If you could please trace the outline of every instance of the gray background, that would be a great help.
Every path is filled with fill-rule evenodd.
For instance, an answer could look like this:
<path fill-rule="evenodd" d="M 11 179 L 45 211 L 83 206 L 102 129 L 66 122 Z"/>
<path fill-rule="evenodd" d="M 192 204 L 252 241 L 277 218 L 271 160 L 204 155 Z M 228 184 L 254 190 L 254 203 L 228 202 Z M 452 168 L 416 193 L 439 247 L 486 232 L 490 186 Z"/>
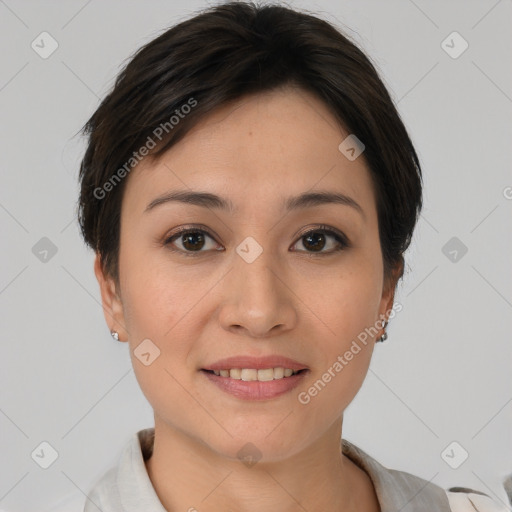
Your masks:
<path fill-rule="evenodd" d="M 390 324 L 388 342 L 377 345 L 367 379 L 345 416 L 343 435 L 388 467 L 408 471 L 442 486 L 465 486 L 478 489 L 505 503 L 506 496 L 500 480 L 512 470 L 511 314 L 512 310 L 512 224 L 511 125 L 512 97 L 511 0 L 453 1 L 322 1 L 290 1 L 290 5 L 312 10 L 346 30 L 367 51 L 391 91 L 422 160 L 425 177 L 425 207 L 407 258 L 408 270 L 396 298 L 404 307 Z M 84 145 L 75 135 L 110 87 L 121 65 L 139 46 L 208 3 L 197 1 L 0 1 L 0 35 L 3 50 L 0 70 L 1 164 L 0 221 L 3 235 L 0 283 L 2 342 L 0 401 L 0 509 L 14 511 L 41 511 L 68 494 L 80 498 L 103 473 L 116 463 L 123 446 L 137 430 L 153 425 L 152 411 L 135 381 L 126 345 L 112 341 L 103 317 L 99 291 L 93 272 L 93 255 L 81 242 L 75 217 L 78 166 Z M 452 469 L 440 455 L 453 440 L 469 451 L 469 458 L 457 469 Z M 43 440 L 51 444 L 60 456 L 48 469 L 42 469 L 30 456 Z M 48 31 L 60 46 L 48 59 L 41 58 L 30 45 L 42 31 Z M 450 57 L 440 43 L 455 30 L 470 44 L 459 58 Z M 45 236 L 58 248 L 45 262 L 34 246 Z M 456 245 L 442 249 L 453 236 Z M 461 243 L 469 250 L 462 256 Z"/>

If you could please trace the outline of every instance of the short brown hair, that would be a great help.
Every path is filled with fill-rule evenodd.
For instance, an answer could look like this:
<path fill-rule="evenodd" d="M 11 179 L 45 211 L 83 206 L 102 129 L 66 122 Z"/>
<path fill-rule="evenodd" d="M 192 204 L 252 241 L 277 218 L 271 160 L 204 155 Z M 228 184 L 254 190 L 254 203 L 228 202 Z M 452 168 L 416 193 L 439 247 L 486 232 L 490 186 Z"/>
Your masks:
<path fill-rule="evenodd" d="M 80 168 L 81 189 L 78 208 L 79 221 L 84 241 L 100 254 L 103 269 L 117 281 L 121 202 L 126 179 L 122 179 L 136 162 L 134 154 L 155 136 L 155 130 L 162 126 L 167 128 L 147 157 L 155 159 L 177 142 L 207 113 L 228 102 L 247 95 L 292 85 L 311 93 L 323 101 L 342 125 L 365 144 L 364 156 L 376 191 L 380 241 L 386 278 L 399 263 L 403 275 L 403 254 L 409 245 L 422 205 L 422 178 L 419 160 L 405 127 L 387 90 L 369 59 L 356 45 L 331 24 L 313 15 L 276 5 L 236 1 L 211 7 L 169 29 L 137 51 L 118 76 L 112 89 L 81 130 L 88 138 L 88 144 Z M 184 116 L 179 115 L 185 105 L 189 105 Z M 179 122 L 171 123 L 173 115 Z"/>

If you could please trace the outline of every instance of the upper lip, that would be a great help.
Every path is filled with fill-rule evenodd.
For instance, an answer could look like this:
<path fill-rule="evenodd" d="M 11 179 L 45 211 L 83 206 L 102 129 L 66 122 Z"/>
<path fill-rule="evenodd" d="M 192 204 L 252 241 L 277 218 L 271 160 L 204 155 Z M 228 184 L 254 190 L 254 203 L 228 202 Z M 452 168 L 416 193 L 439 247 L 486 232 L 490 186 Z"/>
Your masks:
<path fill-rule="evenodd" d="M 296 370 L 308 369 L 308 367 L 304 364 L 284 356 L 277 355 L 257 357 L 241 355 L 222 359 L 203 368 L 206 370 L 221 370 L 238 368 L 243 369 L 264 369 L 280 367 Z"/>

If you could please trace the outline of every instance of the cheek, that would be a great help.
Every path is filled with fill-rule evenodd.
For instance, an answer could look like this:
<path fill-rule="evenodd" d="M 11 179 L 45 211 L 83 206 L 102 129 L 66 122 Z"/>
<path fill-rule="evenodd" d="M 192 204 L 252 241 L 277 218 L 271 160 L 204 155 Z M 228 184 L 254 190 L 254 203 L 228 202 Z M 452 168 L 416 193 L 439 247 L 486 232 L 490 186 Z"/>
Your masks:
<path fill-rule="evenodd" d="M 317 303 L 326 323 L 337 337 L 342 345 L 357 337 L 360 332 L 373 325 L 377 319 L 382 295 L 382 265 L 373 255 L 367 256 L 361 253 L 342 270 L 330 276 L 328 288 L 324 286 L 325 293 Z"/>
<path fill-rule="evenodd" d="M 198 322 L 192 320 L 195 305 L 199 300 L 194 293 L 195 288 L 183 282 L 183 275 L 177 266 L 171 266 L 154 257 L 159 251 L 138 249 L 137 245 L 126 240 L 120 260 L 122 283 L 124 320 L 129 333 L 130 356 L 136 377 L 144 394 L 154 408 L 162 397 L 176 395 L 186 370 L 187 355 L 190 349 L 189 341 L 193 336 L 192 330 L 198 329 Z"/>
<path fill-rule="evenodd" d="M 353 400 L 363 383 L 368 371 L 375 343 L 371 329 L 374 324 L 378 301 L 370 288 L 354 287 L 344 287 L 346 294 L 340 294 L 332 301 L 326 301 L 322 311 L 326 314 L 324 322 L 318 323 L 317 328 L 322 329 L 322 323 L 330 327 L 323 330 L 326 336 L 317 336 L 321 357 L 314 376 L 308 383 L 307 387 L 300 388 L 298 398 L 313 422 L 318 420 L 326 424 L 334 422 Z"/>
<path fill-rule="evenodd" d="M 186 391 L 191 369 L 187 366 L 188 358 L 193 339 L 197 338 L 200 325 L 195 314 L 194 304 L 199 300 L 182 282 L 179 275 L 174 275 L 177 271 L 168 269 L 164 272 L 153 264 L 141 270 L 134 267 L 125 287 L 126 291 L 124 305 L 126 323 L 130 333 L 130 355 L 136 378 L 142 392 L 154 410 L 170 424 L 174 424 L 179 417 L 180 428 L 192 431 L 197 418 L 204 414 Z M 144 357 L 144 353 L 149 353 L 149 357 Z"/>
<path fill-rule="evenodd" d="M 314 401 L 320 407 L 329 403 L 336 403 L 336 411 L 342 410 L 348 405 L 362 384 L 368 370 L 375 342 L 375 329 L 382 292 L 382 273 L 378 262 L 372 257 L 366 260 L 362 257 L 346 273 L 331 276 L 327 293 L 319 294 L 312 300 L 321 322 L 316 321 L 317 328 L 325 334 L 316 336 L 322 347 L 322 357 L 318 376 L 322 382 L 318 382 L 317 386 L 319 399 Z M 313 395 L 316 391 L 311 389 Z"/>
<path fill-rule="evenodd" d="M 155 270 L 144 272 L 140 279 L 133 278 L 127 288 L 126 300 L 124 304 L 125 316 L 133 348 L 144 339 L 149 338 L 158 346 L 163 355 L 172 357 L 176 361 L 184 358 L 189 348 L 189 340 L 200 327 L 200 323 L 195 315 L 201 295 L 192 291 L 185 284 L 181 282 L 180 277 L 162 273 Z"/>
<path fill-rule="evenodd" d="M 122 285 L 123 297 L 123 310 L 128 329 L 134 341 L 138 339 L 150 338 L 161 339 L 178 321 L 187 305 L 187 287 L 182 278 L 179 267 L 170 265 L 162 256 L 163 248 L 147 247 L 148 242 L 138 243 L 126 235 L 120 257 L 120 272 L 123 279 Z"/>

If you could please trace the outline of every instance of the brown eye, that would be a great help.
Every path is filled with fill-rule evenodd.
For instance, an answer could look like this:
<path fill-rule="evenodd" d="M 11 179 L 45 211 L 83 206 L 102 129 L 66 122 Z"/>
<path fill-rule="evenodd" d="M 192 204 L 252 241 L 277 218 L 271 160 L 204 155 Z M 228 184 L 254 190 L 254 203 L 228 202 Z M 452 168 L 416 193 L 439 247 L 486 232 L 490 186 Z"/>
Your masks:
<path fill-rule="evenodd" d="M 205 243 L 205 235 L 201 232 L 189 232 L 181 235 L 181 242 L 183 247 L 188 250 L 196 251 L 201 250 Z"/>
<path fill-rule="evenodd" d="M 325 247 L 326 243 L 326 235 L 320 232 L 316 232 L 307 235 L 303 237 L 303 244 L 308 250 L 312 250 L 316 252 L 321 250 Z"/>
<path fill-rule="evenodd" d="M 180 244 L 175 247 L 170 247 L 171 250 L 186 253 L 194 253 L 205 252 L 204 248 L 206 245 L 206 250 L 211 249 L 215 249 L 216 245 L 214 242 L 212 246 L 207 247 L 208 243 L 207 244 L 208 239 L 213 240 L 213 239 L 206 231 L 198 229 L 184 229 L 166 239 L 163 245 L 170 246 Z"/>
<path fill-rule="evenodd" d="M 312 230 L 302 235 L 299 241 L 301 241 L 307 252 L 313 253 L 328 254 L 341 250 L 349 246 L 346 238 L 340 233 L 338 233 L 330 229 L 319 228 L 319 229 Z M 327 250 L 323 251 L 327 246 Z"/>

